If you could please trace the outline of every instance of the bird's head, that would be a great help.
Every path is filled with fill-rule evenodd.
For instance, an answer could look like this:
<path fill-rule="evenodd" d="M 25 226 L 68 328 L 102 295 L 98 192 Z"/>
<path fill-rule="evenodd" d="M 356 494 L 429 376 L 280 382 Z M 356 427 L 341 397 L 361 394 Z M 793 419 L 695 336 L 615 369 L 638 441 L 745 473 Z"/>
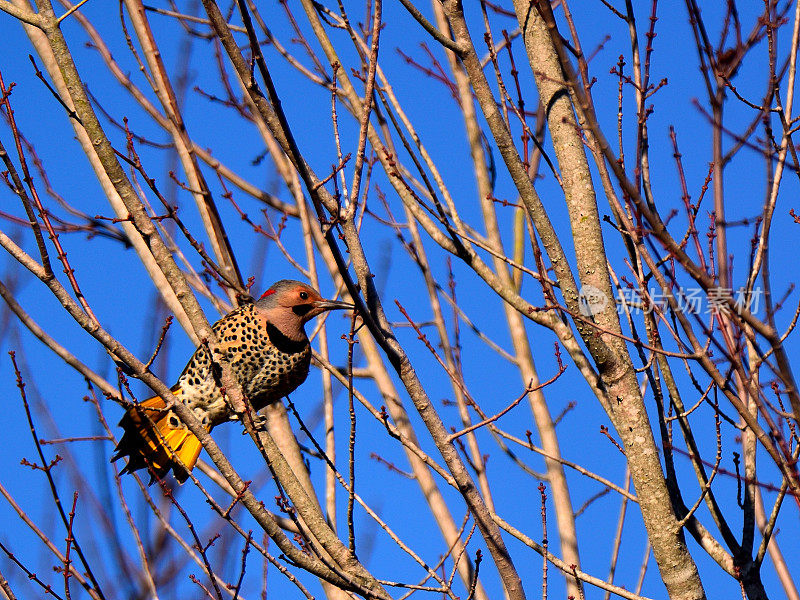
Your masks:
<path fill-rule="evenodd" d="M 300 339 L 304 337 L 304 324 L 313 318 L 329 310 L 354 308 L 352 304 L 345 302 L 324 299 L 314 288 L 301 282 L 292 280 L 282 280 L 273 284 L 259 299 L 255 304 L 257 311 L 285 335 L 293 339 Z"/>

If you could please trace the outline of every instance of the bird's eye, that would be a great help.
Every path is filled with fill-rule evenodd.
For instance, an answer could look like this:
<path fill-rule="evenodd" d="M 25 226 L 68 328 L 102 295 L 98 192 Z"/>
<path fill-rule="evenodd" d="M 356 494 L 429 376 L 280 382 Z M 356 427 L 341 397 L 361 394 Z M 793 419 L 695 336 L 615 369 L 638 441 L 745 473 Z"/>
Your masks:
<path fill-rule="evenodd" d="M 303 300 L 309 299 L 308 298 L 308 293 L 304 291 L 301 291 L 299 295 L 299 297 Z"/>

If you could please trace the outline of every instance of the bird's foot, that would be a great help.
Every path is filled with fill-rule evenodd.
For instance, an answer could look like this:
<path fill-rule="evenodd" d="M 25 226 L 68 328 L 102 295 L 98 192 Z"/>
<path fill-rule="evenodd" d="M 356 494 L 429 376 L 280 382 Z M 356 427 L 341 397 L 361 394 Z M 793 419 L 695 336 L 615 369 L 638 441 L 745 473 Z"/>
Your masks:
<path fill-rule="evenodd" d="M 266 430 L 267 422 L 267 418 L 260 415 L 256 414 L 253 415 L 251 420 L 253 427 L 254 431 L 262 431 Z M 246 435 L 248 430 L 244 429 L 242 431 L 242 435 Z M 236 419 L 241 420 L 237 414 Z"/>
<path fill-rule="evenodd" d="M 268 419 L 264 416 L 256 414 L 253 418 L 253 425 L 256 430 L 265 430 L 267 426 Z"/>

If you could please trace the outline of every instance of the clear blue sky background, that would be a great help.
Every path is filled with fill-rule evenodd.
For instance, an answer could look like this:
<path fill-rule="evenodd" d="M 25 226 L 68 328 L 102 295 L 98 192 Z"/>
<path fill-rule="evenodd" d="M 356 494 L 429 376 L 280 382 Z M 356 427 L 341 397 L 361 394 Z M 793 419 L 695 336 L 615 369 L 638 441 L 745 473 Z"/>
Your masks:
<path fill-rule="evenodd" d="M 650 121 L 654 190 L 660 206 L 679 209 L 675 231 L 684 231 L 680 190 L 668 135 L 669 124 L 676 126 L 690 192 L 696 200 L 711 157 L 710 130 L 691 100 L 706 105 L 691 32 L 683 6 L 660 6 L 652 78 L 670 81 L 652 100 L 656 109 Z M 418 42 L 425 37 L 397 2 L 387 2 L 381 44 L 384 69 L 466 218 L 475 222 L 479 216 L 463 128 L 450 92 L 401 60 L 396 48 L 428 65 Z M 20 129 L 35 146 L 57 191 L 85 214 L 111 216 L 110 209 L 75 140 L 69 121 L 35 76 L 26 55 L 32 51 L 20 25 L 0 13 L 0 68 L 6 83 L 17 83 L 12 99 Z M 154 292 L 133 251 L 124 251 L 113 241 L 65 234 L 61 237 L 85 294 L 102 323 L 128 347 L 147 358 L 162 322 L 154 317 Z M 391 473 L 368 457 L 374 451 L 405 469 L 403 454 L 363 410 L 359 413 L 358 492 L 431 564 L 443 547 L 415 483 Z M 61 436 L 86 436 L 100 433 L 82 381 L 4 313 L 2 347 L 24 356 L 23 371 L 42 437 L 55 437 L 40 409 L 46 404 Z M 558 428 L 564 456 L 621 484 L 625 462 L 598 430 L 608 419 L 571 364 L 566 374 L 545 392 L 552 412 L 557 415 L 571 400 L 578 403 Z M 0 355 L 0 392 L 6 433 L 0 459 L 0 480 L 34 519 L 49 525 L 56 541 L 62 538 L 41 474 L 19 465 L 23 457 L 33 460 L 35 454 L 8 358 Z M 288 199 L 268 163 L 250 164 L 263 148 L 255 129 L 190 90 L 184 113 L 191 136 L 251 181 Z M 330 93 L 312 86 L 268 49 L 277 87 L 300 146 L 319 173 L 326 173 L 337 158 L 330 123 Z M 572 8 L 587 54 L 609 37 L 590 65 L 598 80 L 592 91 L 609 138 L 615 138 L 617 80 L 607 73 L 621 53 L 630 56 L 626 29 L 597 2 L 575 2 Z M 17 296 L 42 326 L 89 365 L 113 379 L 112 365 L 97 344 L 68 318 L 42 284 L 4 257 L 0 262 L 0 277 L 17 283 Z M 392 320 L 403 321 L 393 302 L 396 297 L 420 321 L 429 317 L 419 274 L 405 258 L 389 230 L 367 218 L 364 237 Z M 480 441 L 491 454 L 488 467 L 499 513 L 538 541 L 541 537 L 537 481 L 525 477 L 483 434 Z M 63 27 L 91 91 L 116 118 L 128 117 L 133 131 L 164 143 L 166 139 L 110 76 L 77 24 L 68 20 Z M 463 327 L 463 365 L 472 394 L 493 414 L 519 394 L 523 385 L 514 369 L 488 351 Z M 244 275 L 256 277 L 255 292 L 275 280 L 298 275 L 276 249 L 257 238 L 220 196 L 213 173 L 208 172 Z M 584 571 L 606 577 L 620 498 L 608 493 L 577 519 Z M 744 149 L 726 176 L 726 201 L 731 221 L 759 214 L 764 196 L 764 162 L 754 151 Z M 420 571 L 359 511 L 360 556 L 380 578 L 416 581 Z M 797 196 L 797 177 L 785 177 L 774 229 L 770 264 L 779 295 L 795 280 L 794 224 L 787 212 Z M 499 301 L 456 263 L 459 301 L 475 323 L 509 349 Z M 0 503 L 0 538 L 44 577 L 52 561 L 7 504 Z M 84 7 L 134 81 L 145 87 L 122 37 L 116 5 L 95 0 Z M 633 589 L 645 547 L 640 517 L 630 508 L 616 582 Z M 400 330 L 399 337 L 409 349 L 434 402 L 453 397 L 447 378 L 409 330 Z M 689 539 L 710 598 L 738 598 L 739 587 Z M 235 465 L 254 478 L 264 467 L 234 424 L 214 432 L 232 452 Z M 190 85 L 222 95 L 208 44 L 195 42 L 191 54 Z M 762 43 L 735 81 L 742 93 L 758 102 L 766 82 L 766 47 Z M 150 16 L 167 68 L 175 70 L 183 37 L 180 25 L 164 16 Z M 509 538 L 508 543 L 530 598 L 540 596 L 541 557 Z M 157 366 L 170 381 L 178 375 L 193 347 L 176 324 Z M 544 170 L 538 188 L 566 246 L 570 242 L 564 204 L 551 175 Z M 778 536 L 791 570 L 799 561 L 797 508 L 788 505 L 780 519 Z M 74 457 L 91 473 L 109 469 L 110 443 L 87 442 L 71 446 Z M 530 333 L 541 378 L 546 380 L 556 372 L 552 335 L 532 327 Z M 163 191 L 170 191 L 165 152 L 139 147 L 143 161 Z M 731 251 L 737 253 L 733 281 L 741 284 L 752 227 L 730 230 Z M 735 532 L 741 527 L 734 479 L 719 477 L 719 493 Z M 317 425 L 318 387 L 310 383 L 292 396 L 304 416 Z M 287 45 L 291 34 L 278 2 L 258 3 L 277 36 Z M 535 426 L 522 406 L 500 424 L 519 437 Z M 602 488 L 569 473 L 576 509 Z M 536 95 L 519 41 L 513 45 L 529 109 Z M 347 345 L 338 339 L 348 322 L 331 318 L 331 350 L 338 361 L 344 361 Z M 643 593 L 656 599 L 666 595 L 651 559 Z M 299 597 L 274 569 L 270 573 L 270 597 Z M 725 122 L 734 131 L 742 130 L 752 115 L 732 102 Z M 514 201 L 515 196 L 495 148 L 498 169 L 497 196 Z M 351 119 L 341 116 L 344 151 L 355 151 L 357 132 Z M 740 450 L 729 429 L 724 439 L 722 467 L 733 470 L 732 452 Z M 283 238 L 291 251 L 301 253 L 299 225 L 291 220 Z M 605 230 L 616 268 L 625 273 L 619 241 L 610 228 Z M 194 489 L 184 485 L 181 500 L 198 512 L 208 511 Z M 346 401 L 338 394 L 340 453 L 346 446 Z M 476 44 L 482 40 L 478 7 L 466 2 Z M 182 217 L 198 231 L 191 199 L 181 191 Z M 114 495 L 106 497 L 100 495 L 122 532 L 126 529 Z M 82 537 L 91 538 L 98 524 L 87 521 L 79 503 L 77 520 Z M 3 187 L 1 210 L 20 215 L 17 198 Z M 235 578 L 241 544 L 237 538 L 230 547 L 228 578 Z M 687 483 L 687 503 L 695 499 L 688 460 L 676 456 Z M 483 579 L 493 598 L 502 594 L 495 574 L 487 567 Z M 761 3 L 739 7 L 748 32 Z M 198 589 L 187 581 L 185 587 L 161 598 L 199 597 Z M 773 599 L 782 595 L 767 563 L 764 582 Z M 33 251 L 29 233 L 5 221 L 2 230 L 14 233 Z M 435 254 L 433 266 L 441 283 L 447 282 L 445 258 Z M 253 566 L 243 596 L 256 598 L 258 582 Z M 260 207 L 237 192 L 236 199 L 253 218 Z M 707 23 L 717 23 L 720 5 L 705 3 Z M 107 128 L 117 148 L 124 149 L 124 136 L 110 124 Z M 551 568 L 552 598 L 562 593 L 561 579 Z M 650 3 L 638 3 L 640 28 L 646 26 Z M 627 127 L 635 117 L 630 89 L 625 104 Z M 703 441 L 706 458 L 714 460 L 714 434 Z M 72 482 L 58 476 L 62 497 L 71 498 Z M 448 425 L 458 423 L 455 408 L 441 408 Z M 274 490 L 268 484 L 261 493 L 270 509 Z M 136 518 L 141 520 L 147 508 L 131 499 Z M 714 426 L 709 412 L 698 418 L 701 427 Z M 0 567 L 7 576 L 15 568 L 0 556 Z M 524 291 L 539 300 L 537 286 L 530 281 Z M 312 461 L 312 474 L 321 482 L 322 465 Z M 500 209 L 502 223 L 510 224 L 512 209 Z M 497 20 L 496 38 L 502 26 L 513 30 L 513 21 Z M 13 141 L 5 126 L 0 136 L 8 149 Z M 21 597 L 39 597 L 34 587 L 20 590 Z M 775 470 L 764 469 L 765 480 L 776 484 Z M 122 410 L 111 406 L 106 413 L 115 422 Z M 529 465 L 541 470 L 541 461 L 524 454 Z M 784 28 L 778 40 L 784 49 L 790 29 Z M 601 598 L 597 589 L 587 588 L 587 598 Z M 398 216 L 400 203 L 389 194 L 389 201 Z M 716 533 L 703 506 L 700 517 Z M 387 191 L 386 179 L 377 174 L 375 182 Z M 601 215 L 610 213 L 604 199 L 600 198 Z M 461 506 L 449 489 L 445 491 L 454 506 Z M 129 498 L 136 498 L 134 487 L 126 482 Z M 380 405 L 373 387 L 363 388 Z M 764 491 L 768 508 L 775 494 Z M 783 314 L 778 321 L 784 326 L 792 315 Z M 377 197 L 369 205 L 381 214 Z M 185 573 L 202 573 L 192 564 Z M 209 320 L 218 318 L 209 305 Z"/>

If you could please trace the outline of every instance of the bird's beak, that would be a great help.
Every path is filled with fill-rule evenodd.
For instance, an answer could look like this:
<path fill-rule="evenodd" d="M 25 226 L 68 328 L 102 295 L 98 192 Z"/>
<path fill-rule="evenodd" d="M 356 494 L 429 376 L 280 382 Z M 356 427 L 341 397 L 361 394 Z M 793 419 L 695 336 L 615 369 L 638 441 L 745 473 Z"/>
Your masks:
<path fill-rule="evenodd" d="M 314 308 L 321 312 L 329 310 L 352 310 L 356 307 L 352 304 L 347 302 L 330 300 L 321 300 L 314 302 Z"/>

